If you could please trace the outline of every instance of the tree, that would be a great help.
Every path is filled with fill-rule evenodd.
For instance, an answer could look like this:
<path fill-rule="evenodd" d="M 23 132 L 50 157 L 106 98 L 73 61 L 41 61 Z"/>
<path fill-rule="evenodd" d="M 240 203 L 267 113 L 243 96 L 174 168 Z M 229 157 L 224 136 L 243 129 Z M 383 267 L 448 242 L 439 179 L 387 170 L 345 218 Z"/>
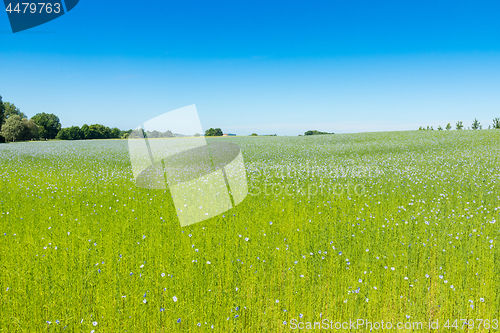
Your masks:
<path fill-rule="evenodd" d="M 444 129 L 439 125 L 438 130 L 441 131 Z"/>
<path fill-rule="evenodd" d="M 12 116 L 17 115 L 21 116 L 21 118 L 27 118 L 27 116 L 18 108 L 13 104 L 8 102 L 4 102 L 5 114 L 5 118 L 7 119 Z"/>
<path fill-rule="evenodd" d="M 29 140 L 38 138 L 39 127 L 38 127 L 32 119 L 29 120 L 25 118 L 22 119 L 23 127 L 23 131 L 21 135 L 20 140 Z"/>
<path fill-rule="evenodd" d="M 31 118 L 39 127 L 39 137 L 49 139 L 55 139 L 58 133 L 61 129 L 61 126 L 59 118 L 55 114 L 39 113 Z"/>
<path fill-rule="evenodd" d="M 113 138 L 119 138 L 121 137 L 120 133 L 121 133 L 120 129 L 119 129 L 115 127 L 111 131 L 110 137 Z"/>
<path fill-rule="evenodd" d="M 4 112 L 4 105 L 2 101 L 2 97 L 0 94 L 0 131 L 4 122 L 5 113 Z M 4 137 L 0 134 L 0 143 L 5 142 L 5 141 Z"/>
<path fill-rule="evenodd" d="M 200 134 L 199 133 L 195 133 L 194 136 L 195 137 L 200 137 Z"/>
<path fill-rule="evenodd" d="M 61 129 L 58 133 L 56 137 L 56 139 L 63 140 L 80 140 L 84 137 L 83 136 L 81 129 L 77 126 L 71 126 L 73 127 L 65 128 Z"/>
<path fill-rule="evenodd" d="M 166 137 L 170 138 L 174 137 L 174 134 L 169 130 L 168 130 L 164 133 L 164 137 Z"/>
<path fill-rule="evenodd" d="M 307 136 L 310 135 L 321 135 L 332 134 L 334 133 L 323 132 L 316 130 L 309 130 L 307 131 L 303 134 Z"/>
<path fill-rule="evenodd" d="M 446 126 L 446 130 L 451 130 L 452 127 L 450 123 L 449 122 Z"/>
<path fill-rule="evenodd" d="M 493 129 L 500 129 L 500 118 L 496 118 L 494 119 L 493 120 Z M 1 102 L 1 97 L 0 100 Z"/>
<path fill-rule="evenodd" d="M 456 130 L 462 130 L 464 126 L 463 125 L 462 121 L 458 121 L 456 124 Z"/>
<path fill-rule="evenodd" d="M 480 122 L 476 119 L 475 119 L 472 124 L 472 126 L 471 126 L 473 130 L 475 130 L 479 129 L 480 126 Z"/>
<path fill-rule="evenodd" d="M 252 133 L 251 136 L 258 136 L 258 134 L 256 133 Z"/>
<path fill-rule="evenodd" d="M 1 129 L 1 133 L 4 138 L 8 141 L 10 141 L 15 142 L 15 141 L 20 139 L 22 135 L 24 130 L 24 126 L 22 121 L 22 117 L 18 115 L 13 115 L 6 120 Z"/>
<path fill-rule="evenodd" d="M 214 128 L 211 128 L 205 131 L 205 136 L 214 136 L 214 130 L 215 132 Z"/>
<path fill-rule="evenodd" d="M 82 139 L 90 139 L 90 133 L 89 126 L 86 124 L 85 124 L 81 127 L 81 131 Z"/>
<path fill-rule="evenodd" d="M 221 129 L 219 128 L 215 128 L 214 132 L 214 136 L 223 136 L 223 133 Z"/>
<path fill-rule="evenodd" d="M 122 135 L 121 139 L 128 139 L 130 135 L 130 133 L 126 132 Z"/>

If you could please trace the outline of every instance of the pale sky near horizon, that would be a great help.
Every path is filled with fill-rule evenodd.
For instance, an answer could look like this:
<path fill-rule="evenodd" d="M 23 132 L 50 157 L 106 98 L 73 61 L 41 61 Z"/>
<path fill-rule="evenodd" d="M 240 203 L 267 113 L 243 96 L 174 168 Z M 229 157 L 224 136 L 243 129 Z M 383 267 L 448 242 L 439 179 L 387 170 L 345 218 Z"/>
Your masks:
<path fill-rule="evenodd" d="M 71 12 L 47 24 L 12 35 L 6 13 L 0 15 L 0 93 L 5 101 L 12 102 L 30 117 L 41 111 L 58 115 L 64 127 L 98 123 L 123 129 L 134 128 L 163 113 L 193 104 L 197 107 L 203 129 L 219 126 L 225 132 L 247 135 L 255 132 L 261 134 L 296 135 L 312 129 L 337 133 L 418 129 L 419 126 L 441 126 L 461 120 L 467 128 L 477 117 L 485 129 L 500 112 L 500 3 L 493 1 L 420 1 L 416 2 L 386 1 L 324 1 L 320 2 L 278 1 L 270 3 L 257 1 L 181 2 L 156 1 L 138 4 L 129 0 L 116 3 L 82 0 Z"/>

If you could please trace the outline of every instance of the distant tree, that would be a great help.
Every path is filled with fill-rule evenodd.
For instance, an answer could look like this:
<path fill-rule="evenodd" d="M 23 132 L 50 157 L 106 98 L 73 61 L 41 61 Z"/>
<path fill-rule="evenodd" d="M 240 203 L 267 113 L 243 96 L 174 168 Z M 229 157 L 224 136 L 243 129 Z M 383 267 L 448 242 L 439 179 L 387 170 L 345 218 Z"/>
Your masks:
<path fill-rule="evenodd" d="M 456 130 L 462 130 L 464 126 L 463 125 L 462 121 L 458 121 L 456 124 Z"/>
<path fill-rule="evenodd" d="M 251 136 L 258 136 L 258 134 L 256 133 L 252 133 Z"/>
<path fill-rule="evenodd" d="M 23 127 L 23 131 L 20 138 L 21 140 L 25 140 L 38 139 L 38 136 L 39 128 L 32 119 L 29 120 L 25 118 L 22 119 Z"/>
<path fill-rule="evenodd" d="M 27 118 L 25 114 L 18 108 L 13 104 L 8 102 L 4 102 L 5 114 L 5 118 L 7 119 L 12 116 L 17 115 L 21 116 L 23 118 Z"/>
<path fill-rule="evenodd" d="M 71 140 L 80 140 L 83 138 L 82 131 L 78 126 L 73 126 L 68 129 L 68 139 Z"/>
<path fill-rule="evenodd" d="M 116 128 L 111 129 L 110 137 L 113 138 L 119 138 L 121 137 L 121 133 L 120 129 L 119 129 L 115 127 Z"/>
<path fill-rule="evenodd" d="M 473 130 L 475 130 L 479 129 L 480 125 L 480 122 L 476 119 L 475 119 L 471 126 Z"/>
<path fill-rule="evenodd" d="M 420 126 L 418 130 L 423 130 L 425 129 Z"/>
<path fill-rule="evenodd" d="M 122 135 L 121 139 L 128 139 L 130 135 L 130 133 L 126 132 Z"/>
<path fill-rule="evenodd" d="M 82 139 L 90 139 L 90 130 L 88 125 L 86 124 L 85 124 L 81 127 L 81 131 Z"/>
<path fill-rule="evenodd" d="M 211 128 L 205 131 L 205 136 L 214 136 L 214 133 L 215 129 L 213 128 Z"/>
<path fill-rule="evenodd" d="M 332 134 L 334 133 L 323 132 L 316 130 L 309 130 L 307 131 L 303 134 L 307 136 L 310 135 L 321 135 Z"/>
<path fill-rule="evenodd" d="M 111 129 L 110 128 L 100 124 L 94 124 L 89 126 L 89 137 L 86 137 L 86 139 L 106 139 L 110 138 L 111 133 Z"/>
<path fill-rule="evenodd" d="M 56 115 L 52 114 L 43 113 L 39 113 L 31 118 L 39 127 L 39 138 L 55 139 L 57 135 L 61 128 L 60 120 Z"/>
<path fill-rule="evenodd" d="M 221 129 L 219 128 L 215 128 L 214 131 L 214 136 L 223 136 L 223 133 Z"/>
<path fill-rule="evenodd" d="M 493 129 L 500 129 L 500 118 L 496 118 L 494 119 L 493 120 Z"/>
<path fill-rule="evenodd" d="M 149 130 L 147 133 L 147 138 L 160 138 L 160 132 L 159 132 L 155 130 L 151 132 Z"/>
<path fill-rule="evenodd" d="M 450 123 L 449 122 L 446 126 L 446 130 L 451 130 L 452 127 Z"/>
<path fill-rule="evenodd" d="M 22 136 L 25 129 L 22 120 L 23 118 L 19 115 L 13 115 L 8 118 L 2 126 L 1 131 L 2 136 L 8 141 L 10 141 L 14 142 L 17 140 L 21 139 Z"/>
<path fill-rule="evenodd" d="M 0 94 L 0 131 L 5 120 L 5 108 L 2 100 L 2 96 Z M 0 134 L 0 143 L 5 142 L 5 141 L 4 137 Z"/>
<path fill-rule="evenodd" d="M 200 134 L 199 133 L 195 133 L 194 136 L 195 137 L 200 137 Z"/>
<path fill-rule="evenodd" d="M 69 128 L 62 128 L 58 133 L 56 136 L 56 139 L 59 140 L 69 140 Z"/>
<path fill-rule="evenodd" d="M 444 129 L 439 125 L 438 130 L 441 131 Z"/>
<path fill-rule="evenodd" d="M 168 130 L 164 133 L 164 137 L 168 137 L 169 138 L 174 137 L 174 134 L 169 130 Z"/>

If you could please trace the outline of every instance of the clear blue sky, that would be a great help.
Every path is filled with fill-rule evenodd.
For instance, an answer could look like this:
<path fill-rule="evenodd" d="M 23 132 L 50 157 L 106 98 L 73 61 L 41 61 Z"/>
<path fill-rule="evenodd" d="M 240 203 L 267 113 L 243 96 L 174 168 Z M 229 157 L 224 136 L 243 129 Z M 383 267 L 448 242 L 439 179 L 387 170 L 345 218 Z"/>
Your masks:
<path fill-rule="evenodd" d="M 350 132 L 415 129 L 422 125 L 444 125 L 461 120 L 468 126 L 476 116 L 486 128 L 500 113 L 500 1 L 494 1 L 217 1 L 102 1 L 82 0 L 71 12 L 47 24 L 12 35 L 6 13 L 0 13 L 0 93 L 5 101 L 13 102 L 29 116 L 42 112 L 56 113 L 64 126 L 99 123 L 123 129 L 133 128 L 162 113 L 195 103 L 204 128 L 221 127 L 224 132 L 295 135 L 310 129 L 338 132 Z"/>

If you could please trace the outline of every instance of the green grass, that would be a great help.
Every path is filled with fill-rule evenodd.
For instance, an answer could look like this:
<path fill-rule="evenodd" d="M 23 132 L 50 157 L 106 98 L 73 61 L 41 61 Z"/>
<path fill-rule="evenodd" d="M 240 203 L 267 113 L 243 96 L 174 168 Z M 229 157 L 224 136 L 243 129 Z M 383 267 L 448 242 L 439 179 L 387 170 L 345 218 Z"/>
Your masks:
<path fill-rule="evenodd" d="M 216 139 L 240 144 L 244 155 L 251 192 L 241 204 L 220 216 L 181 229 L 168 191 L 140 189 L 134 183 L 125 140 L 76 142 L 46 142 L 2 144 L 0 150 L 0 332 L 130 332 L 213 331 L 219 332 L 290 331 L 290 320 L 309 322 L 327 319 L 334 322 L 361 319 L 389 322 L 439 321 L 441 326 L 449 319 L 500 319 L 500 273 L 498 243 L 500 216 L 500 131 L 426 131 L 354 134 L 302 137 L 235 137 Z"/>

